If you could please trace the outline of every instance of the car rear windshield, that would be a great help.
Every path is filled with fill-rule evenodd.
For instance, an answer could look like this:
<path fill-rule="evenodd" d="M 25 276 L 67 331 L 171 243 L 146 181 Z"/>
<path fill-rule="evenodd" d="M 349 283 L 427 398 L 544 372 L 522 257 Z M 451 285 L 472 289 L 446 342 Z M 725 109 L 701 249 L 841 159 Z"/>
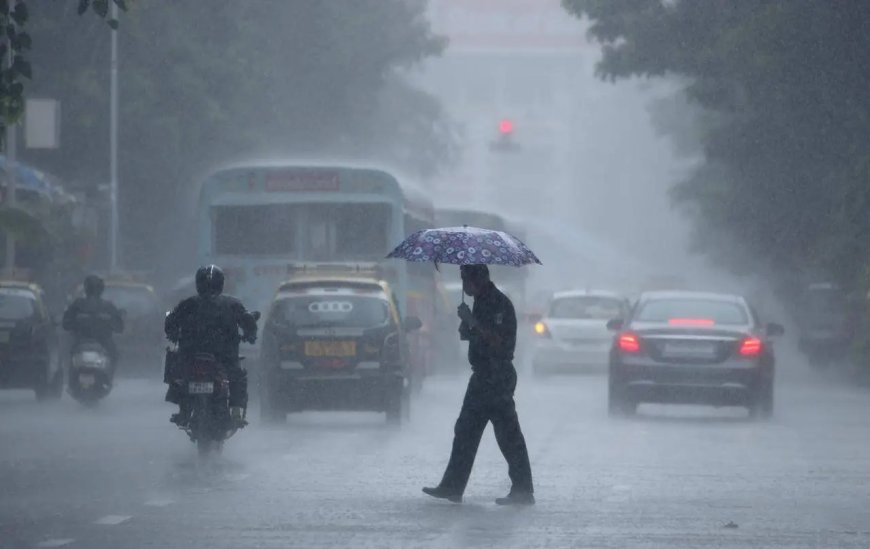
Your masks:
<path fill-rule="evenodd" d="M 9 320 L 18 320 L 28 318 L 33 316 L 35 310 L 34 301 L 31 297 L 17 293 L 10 293 L 0 292 L 0 319 Z"/>
<path fill-rule="evenodd" d="M 814 290 L 807 293 L 805 297 L 806 309 L 809 314 L 843 314 L 848 308 L 848 301 L 846 297 L 842 292 L 835 290 Z"/>
<path fill-rule="evenodd" d="M 623 315 L 622 303 L 619 299 L 605 296 L 576 296 L 559 298 L 553 301 L 550 308 L 549 317 L 559 319 L 590 319 L 607 320 L 619 317 Z"/>
<path fill-rule="evenodd" d="M 276 302 L 273 309 L 272 318 L 276 323 L 298 327 L 344 327 L 365 328 L 381 326 L 387 323 L 390 317 L 388 301 L 377 297 L 338 295 L 334 296 L 318 295 L 285 298 Z"/>
<path fill-rule="evenodd" d="M 645 322 L 660 322 L 664 323 L 685 321 L 689 323 L 694 321 L 709 322 L 719 325 L 745 325 L 749 323 L 749 317 L 744 307 L 737 303 L 727 301 L 704 299 L 659 299 L 645 302 L 635 316 L 635 320 Z"/>

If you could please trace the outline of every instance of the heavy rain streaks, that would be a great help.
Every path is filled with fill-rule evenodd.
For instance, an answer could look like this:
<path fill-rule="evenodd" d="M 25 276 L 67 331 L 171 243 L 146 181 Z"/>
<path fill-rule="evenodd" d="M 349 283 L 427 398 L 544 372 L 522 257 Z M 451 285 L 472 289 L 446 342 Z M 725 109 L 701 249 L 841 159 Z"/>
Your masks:
<path fill-rule="evenodd" d="M 588 0 L 365 0 L 160 3 L 156 0 L 68 2 L 13 1 L 4 15 L 0 116 L 6 129 L 0 168 L 0 548 L 317 547 L 863 548 L 870 546 L 870 447 L 865 418 L 870 416 L 870 213 L 865 46 L 868 8 L 860 3 L 597 2 Z M 487 264 L 495 287 L 475 282 L 462 281 L 458 263 Z M 467 486 L 463 474 L 482 420 L 495 422 L 484 430 Z M 535 489 L 525 471 L 524 439 Z"/>

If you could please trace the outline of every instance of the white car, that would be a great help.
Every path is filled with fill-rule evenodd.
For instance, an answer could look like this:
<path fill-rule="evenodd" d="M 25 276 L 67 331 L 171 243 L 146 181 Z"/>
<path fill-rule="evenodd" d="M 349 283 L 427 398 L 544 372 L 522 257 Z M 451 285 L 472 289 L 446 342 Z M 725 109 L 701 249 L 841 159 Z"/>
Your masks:
<path fill-rule="evenodd" d="M 624 296 L 613 292 L 597 290 L 578 290 L 557 293 L 553 295 L 545 313 L 534 325 L 534 339 L 532 363 L 534 375 L 550 373 L 605 372 L 613 339 L 613 333 L 607 329 L 607 322 L 616 318 L 625 318 L 630 308 L 630 303 Z"/>

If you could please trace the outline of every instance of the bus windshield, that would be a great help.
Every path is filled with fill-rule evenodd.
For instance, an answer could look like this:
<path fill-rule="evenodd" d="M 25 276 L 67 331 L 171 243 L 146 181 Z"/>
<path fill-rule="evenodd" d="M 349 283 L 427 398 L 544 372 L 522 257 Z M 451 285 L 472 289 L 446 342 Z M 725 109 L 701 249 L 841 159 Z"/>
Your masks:
<path fill-rule="evenodd" d="M 391 206 L 381 203 L 298 203 L 233 206 L 217 206 L 213 208 L 213 244 L 216 255 L 287 255 L 307 261 L 380 260 L 388 252 L 391 217 Z"/>

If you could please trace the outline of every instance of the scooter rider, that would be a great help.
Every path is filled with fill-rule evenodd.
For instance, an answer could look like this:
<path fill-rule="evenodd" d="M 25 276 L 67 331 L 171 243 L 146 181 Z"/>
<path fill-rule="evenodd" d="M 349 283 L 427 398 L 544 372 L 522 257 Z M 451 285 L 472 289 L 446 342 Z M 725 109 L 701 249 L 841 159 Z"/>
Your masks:
<path fill-rule="evenodd" d="M 66 310 L 63 316 L 62 325 L 65 330 L 73 334 L 73 349 L 80 342 L 84 340 L 95 341 L 105 348 L 109 356 L 112 369 L 116 367 L 118 359 L 118 350 L 113 338 L 113 333 L 121 333 L 124 329 L 123 315 L 111 302 L 102 298 L 105 285 L 103 279 L 96 275 L 90 275 L 85 278 L 83 285 L 85 296 L 75 299 Z"/>
<path fill-rule="evenodd" d="M 245 425 L 244 414 L 247 405 L 247 373 L 241 366 L 239 356 L 239 345 L 242 340 L 253 344 L 257 337 L 257 320 L 253 313 L 248 312 L 240 301 L 232 297 L 223 295 L 224 275 L 221 269 L 213 264 L 198 268 L 195 279 L 198 295 L 182 300 L 165 318 L 165 333 L 170 342 L 177 343 L 180 362 L 185 363 L 198 353 L 208 353 L 214 355 L 217 361 L 226 368 L 229 384 L 229 401 L 231 416 L 236 425 Z M 179 413 L 172 416 L 171 421 L 181 426 L 186 425 L 191 411 L 186 409 L 185 400 L 174 383 L 172 373 L 168 371 L 165 380 L 170 385 L 165 399 L 180 406 Z M 240 328 L 243 334 L 239 338 Z"/>

